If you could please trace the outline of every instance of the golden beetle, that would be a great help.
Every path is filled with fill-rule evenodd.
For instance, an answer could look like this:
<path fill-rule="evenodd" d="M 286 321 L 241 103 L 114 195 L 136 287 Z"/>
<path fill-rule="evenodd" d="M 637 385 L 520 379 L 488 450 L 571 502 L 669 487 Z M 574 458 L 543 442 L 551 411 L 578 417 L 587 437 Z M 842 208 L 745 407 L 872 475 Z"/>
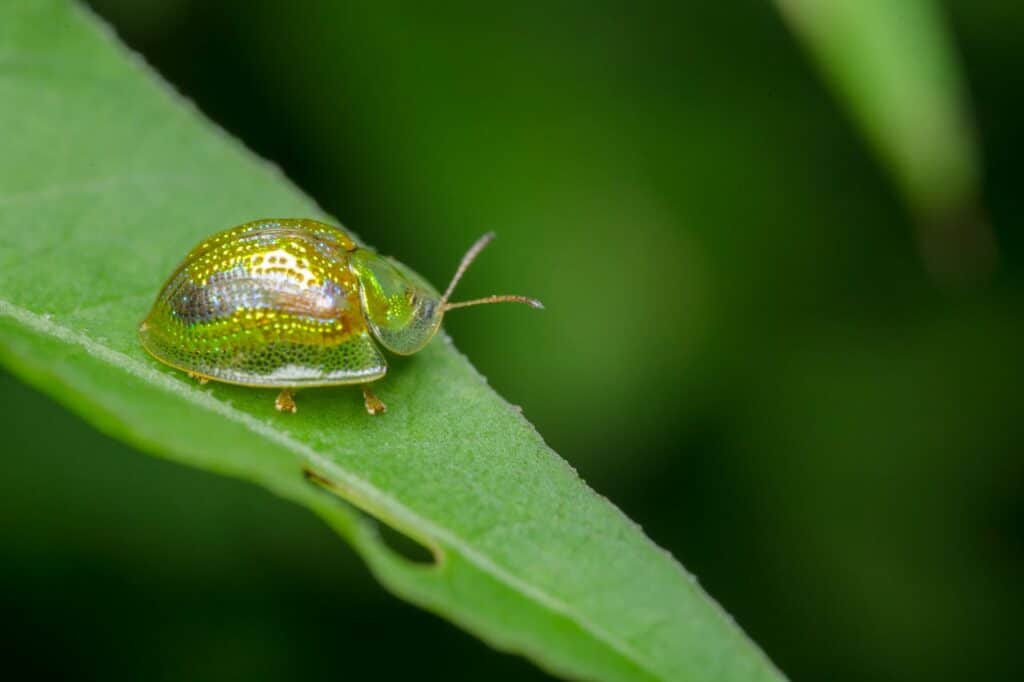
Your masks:
<path fill-rule="evenodd" d="M 294 390 L 305 387 L 362 384 L 366 411 L 376 416 L 387 409 L 366 385 L 385 376 L 388 365 L 374 339 L 391 352 L 405 356 L 421 350 L 437 332 L 444 313 L 453 308 L 509 301 L 542 308 L 540 301 L 522 296 L 502 295 L 455 303 L 448 302 L 451 293 L 468 266 L 493 237 L 493 232 L 483 236 L 467 251 L 443 296 L 403 264 L 358 245 L 339 228 L 310 219 L 267 219 L 250 222 L 213 235 L 193 249 L 171 275 L 139 329 L 142 346 L 159 361 L 186 372 L 203 383 L 209 380 L 250 386 L 280 388 L 275 404 L 277 410 L 295 412 Z"/>

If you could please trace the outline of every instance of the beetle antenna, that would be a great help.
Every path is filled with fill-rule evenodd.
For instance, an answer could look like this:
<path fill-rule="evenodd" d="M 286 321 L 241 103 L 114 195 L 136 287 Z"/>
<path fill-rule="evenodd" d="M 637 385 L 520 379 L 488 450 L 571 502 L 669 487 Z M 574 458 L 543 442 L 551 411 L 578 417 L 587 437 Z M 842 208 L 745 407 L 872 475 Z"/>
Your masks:
<path fill-rule="evenodd" d="M 453 303 L 443 303 L 442 310 L 447 311 L 452 309 L 477 305 L 505 302 L 514 302 L 523 303 L 537 309 L 543 309 L 544 307 L 541 301 L 529 297 L 517 295 L 494 295 L 483 298 Z"/>
<path fill-rule="evenodd" d="M 441 300 L 442 307 L 446 307 L 450 296 L 467 269 L 479 254 L 495 237 L 495 233 L 492 231 L 481 236 L 470 248 L 463 257 L 456 271 Z"/>
<path fill-rule="evenodd" d="M 495 237 L 494 231 L 482 235 L 470 248 L 463 257 L 450 283 L 441 299 L 440 307 L 443 312 L 451 309 L 476 305 L 504 302 L 516 302 L 523 303 L 542 310 L 543 304 L 538 300 L 520 295 L 493 295 L 488 297 L 461 302 L 449 303 L 448 299 L 465 272 L 479 254 Z"/>

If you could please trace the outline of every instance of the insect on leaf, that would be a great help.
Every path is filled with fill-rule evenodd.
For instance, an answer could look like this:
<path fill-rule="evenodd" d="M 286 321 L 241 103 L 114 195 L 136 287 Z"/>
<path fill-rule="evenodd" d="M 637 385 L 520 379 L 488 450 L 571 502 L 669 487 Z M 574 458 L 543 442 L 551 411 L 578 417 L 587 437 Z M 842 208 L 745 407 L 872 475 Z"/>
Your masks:
<path fill-rule="evenodd" d="M 383 584 L 398 595 L 444 616 L 500 649 L 523 654 L 550 671 L 572 678 L 602 680 L 775 680 L 782 675 L 670 555 L 656 546 L 613 505 L 587 487 L 516 410 L 502 400 L 442 334 L 386 380 L 387 416 L 370 419 L 350 388 L 304 392 L 299 415 L 276 414 L 269 391 L 221 384 L 201 386 L 146 355 L 135 332 L 164 279 L 187 250 L 214 231 L 263 216 L 322 217 L 316 207 L 277 172 L 205 120 L 114 40 L 97 20 L 79 7 L 60 0 L 0 3 L 0 276 L 0 361 L 97 427 L 144 450 L 196 467 L 249 480 L 318 513 L 353 545 Z M 432 550 L 432 565 L 409 562 L 380 540 L 378 520 Z"/>

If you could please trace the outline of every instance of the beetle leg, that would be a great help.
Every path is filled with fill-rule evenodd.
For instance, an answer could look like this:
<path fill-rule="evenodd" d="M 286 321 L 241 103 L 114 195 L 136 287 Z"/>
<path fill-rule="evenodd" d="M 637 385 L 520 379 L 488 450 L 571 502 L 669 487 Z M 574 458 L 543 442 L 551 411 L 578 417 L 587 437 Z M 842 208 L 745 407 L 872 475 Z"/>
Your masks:
<path fill-rule="evenodd" d="M 368 385 L 364 384 L 362 388 L 366 410 L 371 415 L 376 415 L 383 414 L 387 409 L 386 405 L 372 392 Z"/>
<path fill-rule="evenodd" d="M 275 400 L 275 407 L 278 411 L 283 412 L 287 411 L 293 413 L 297 412 L 297 407 L 293 399 L 294 393 L 289 389 L 286 388 L 281 390 Z"/>
<path fill-rule="evenodd" d="M 209 378 L 205 376 L 192 372 L 187 372 L 188 376 L 193 379 L 197 381 L 200 385 L 204 385 L 209 382 Z"/>

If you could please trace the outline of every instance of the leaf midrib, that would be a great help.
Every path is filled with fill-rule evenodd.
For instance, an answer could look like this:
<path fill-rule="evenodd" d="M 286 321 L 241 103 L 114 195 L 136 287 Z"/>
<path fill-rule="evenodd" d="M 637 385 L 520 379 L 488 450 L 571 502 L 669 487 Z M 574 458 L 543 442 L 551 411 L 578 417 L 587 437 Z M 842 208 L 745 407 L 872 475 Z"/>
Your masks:
<path fill-rule="evenodd" d="M 103 345 L 81 332 L 63 326 L 48 318 L 0 298 L 0 316 L 6 316 L 36 332 L 82 348 L 93 357 L 127 372 L 135 377 L 229 420 L 297 455 L 329 477 L 350 495 L 344 499 L 367 513 L 400 529 L 414 529 L 416 533 L 430 536 L 422 539 L 447 544 L 480 570 L 526 598 L 551 611 L 566 617 L 591 636 L 605 644 L 656 679 L 665 679 L 642 652 L 598 625 L 592 623 L 564 602 L 516 576 L 450 530 L 424 517 L 364 479 L 343 468 L 308 445 L 203 391 L 189 387 L 125 354 Z"/>

